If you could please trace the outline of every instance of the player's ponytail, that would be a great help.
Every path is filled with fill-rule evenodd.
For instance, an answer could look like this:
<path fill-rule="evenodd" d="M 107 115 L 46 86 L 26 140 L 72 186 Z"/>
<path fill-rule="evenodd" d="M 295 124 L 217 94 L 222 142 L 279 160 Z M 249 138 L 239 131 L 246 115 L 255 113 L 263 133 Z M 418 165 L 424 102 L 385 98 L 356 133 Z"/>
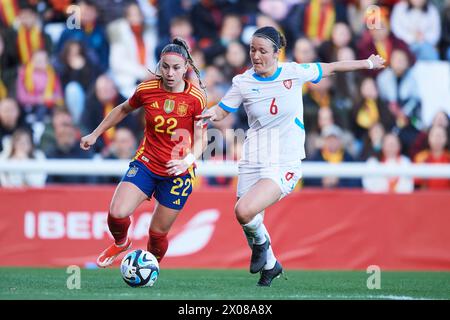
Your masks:
<path fill-rule="evenodd" d="M 180 38 L 174 38 L 172 42 L 172 43 L 180 46 L 185 49 L 186 55 L 187 55 L 186 59 L 189 64 L 195 73 L 199 81 L 199 85 L 204 92 L 206 100 L 207 98 L 206 86 L 203 83 L 200 76 L 200 72 L 196 66 L 195 66 L 194 62 L 190 53 L 190 49 L 186 41 Z"/>

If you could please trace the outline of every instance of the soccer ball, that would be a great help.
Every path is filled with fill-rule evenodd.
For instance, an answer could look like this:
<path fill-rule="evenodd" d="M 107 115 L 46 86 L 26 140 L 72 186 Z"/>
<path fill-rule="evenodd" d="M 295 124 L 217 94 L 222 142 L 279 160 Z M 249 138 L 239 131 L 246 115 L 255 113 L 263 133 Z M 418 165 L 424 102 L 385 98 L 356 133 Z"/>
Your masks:
<path fill-rule="evenodd" d="M 123 279 L 129 286 L 134 287 L 144 287 L 153 286 L 157 279 L 159 275 L 160 270 L 158 261 L 154 255 L 147 251 L 138 249 L 130 252 L 123 258 L 121 264 L 120 269 Z"/>

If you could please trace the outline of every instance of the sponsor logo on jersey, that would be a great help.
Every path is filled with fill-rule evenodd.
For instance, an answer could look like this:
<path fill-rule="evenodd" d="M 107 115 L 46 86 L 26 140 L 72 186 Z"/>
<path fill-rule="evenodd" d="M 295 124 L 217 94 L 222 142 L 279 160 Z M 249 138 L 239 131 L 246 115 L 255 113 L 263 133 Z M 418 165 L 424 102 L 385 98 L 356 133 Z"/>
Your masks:
<path fill-rule="evenodd" d="M 254 92 L 258 93 L 259 94 L 260 93 L 260 89 L 258 88 L 252 88 L 251 91 Z"/>
<path fill-rule="evenodd" d="M 132 167 L 128 170 L 127 175 L 127 177 L 132 177 L 136 176 L 137 173 L 139 169 L 138 167 Z"/>
<path fill-rule="evenodd" d="M 289 80 L 285 80 L 284 79 L 283 84 L 288 90 L 291 89 L 292 85 L 292 81 L 290 78 Z"/>
<path fill-rule="evenodd" d="M 306 63 L 302 64 L 301 63 L 301 67 L 305 69 L 306 69 L 310 68 L 310 64 L 304 64 Z"/>
<path fill-rule="evenodd" d="M 150 107 L 152 109 L 159 109 L 159 105 L 157 101 L 156 101 L 152 103 L 151 102 Z"/>
<path fill-rule="evenodd" d="M 174 109 L 175 105 L 175 101 L 170 99 L 166 99 L 164 103 L 164 110 L 167 114 L 171 113 Z"/>
<path fill-rule="evenodd" d="M 179 103 L 177 107 L 176 113 L 180 116 L 185 116 L 187 113 L 188 108 L 188 104 L 187 104 L 184 102 L 180 103 Z"/>
<path fill-rule="evenodd" d="M 141 159 L 146 162 L 147 162 L 148 164 L 149 160 L 147 157 L 143 155 L 142 157 L 141 155 Z"/>

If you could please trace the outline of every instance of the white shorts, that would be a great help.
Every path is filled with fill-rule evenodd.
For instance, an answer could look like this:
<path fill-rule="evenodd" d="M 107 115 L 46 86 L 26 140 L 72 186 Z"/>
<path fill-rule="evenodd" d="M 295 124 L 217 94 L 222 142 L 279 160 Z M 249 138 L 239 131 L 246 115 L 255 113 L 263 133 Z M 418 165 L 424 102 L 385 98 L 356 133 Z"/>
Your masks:
<path fill-rule="evenodd" d="M 239 169 L 237 189 L 237 197 L 241 197 L 250 190 L 249 189 L 261 179 L 268 178 L 274 181 L 279 187 L 281 191 L 281 199 L 290 193 L 295 187 L 297 183 L 302 176 L 301 163 L 299 163 L 294 165 L 286 166 L 255 167 L 255 166 L 245 164 L 239 165 Z"/>

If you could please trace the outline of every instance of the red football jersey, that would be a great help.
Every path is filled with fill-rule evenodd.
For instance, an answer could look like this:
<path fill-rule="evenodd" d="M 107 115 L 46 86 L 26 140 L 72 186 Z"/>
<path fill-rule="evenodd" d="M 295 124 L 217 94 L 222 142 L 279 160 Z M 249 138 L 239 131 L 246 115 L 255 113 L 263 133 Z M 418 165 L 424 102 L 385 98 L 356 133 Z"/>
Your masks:
<path fill-rule="evenodd" d="M 145 110 L 145 128 L 144 137 L 136 153 L 134 160 L 139 160 L 149 168 L 153 173 L 163 176 L 168 176 L 166 165 L 168 161 L 175 159 L 182 159 L 190 152 L 193 144 L 193 140 L 195 117 L 201 114 L 206 104 L 206 99 L 200 89 L 187 81 L 184 92 L 174 93 L 166 91 L 163 87 L 162 80 L 149 80 L 138 85 L 133 95 L 128 100 L 131 107 L 136 109 L 142 106 Z"/>

